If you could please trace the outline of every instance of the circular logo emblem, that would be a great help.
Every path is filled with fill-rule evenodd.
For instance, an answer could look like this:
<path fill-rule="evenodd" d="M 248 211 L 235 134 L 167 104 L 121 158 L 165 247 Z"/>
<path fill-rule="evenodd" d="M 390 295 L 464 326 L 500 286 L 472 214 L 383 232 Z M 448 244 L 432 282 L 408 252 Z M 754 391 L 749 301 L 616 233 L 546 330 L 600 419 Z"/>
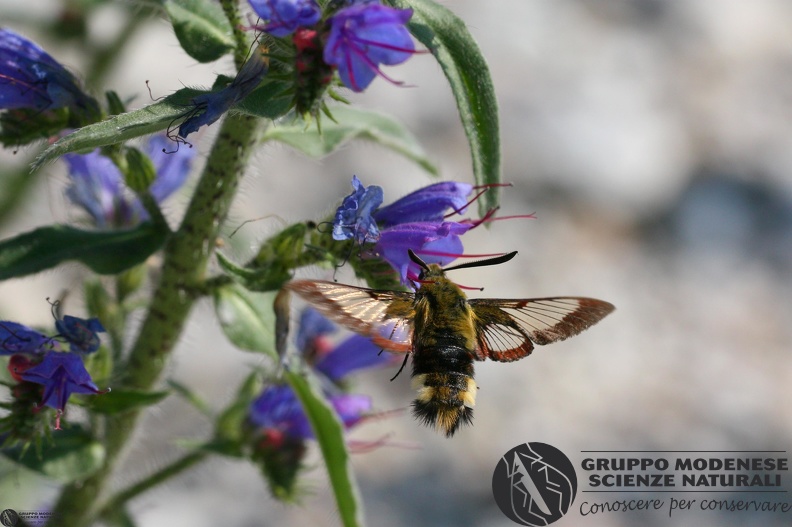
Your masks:
<path fill-rule="evenodd" d="M 13 527 L 17 525 L 19 519 L 18 515 L 14 510 L 10 509 L 4 509 L 0 514 L 0 522 L 3 526 L 8 527 Z"/>
<path fill-rule="evenodd" d="M 494 498 L 502 512 L 510 519 L 519 525 L 532 526 L 545 526 L 558 520 L 566 514 L 575 499 L 577 487 L 577 479 L 573 464 L 566 455 L 554 447 L 540 442 L 532 442 L 519 445 L 505 454 L 498 463 L 493 474 L 492 487 Z"/>

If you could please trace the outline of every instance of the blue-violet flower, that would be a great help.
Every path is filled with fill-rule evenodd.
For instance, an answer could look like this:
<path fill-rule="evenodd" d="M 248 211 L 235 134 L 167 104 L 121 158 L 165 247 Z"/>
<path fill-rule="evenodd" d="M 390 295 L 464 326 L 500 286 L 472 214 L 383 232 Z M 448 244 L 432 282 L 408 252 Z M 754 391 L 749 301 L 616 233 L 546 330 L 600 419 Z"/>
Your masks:
<path fill-rule="evenodd" d="M 285 37 L 301 27 L 310 27 L 316 25 L 321 18 L 321 10 L 315 0 L 248 0 L 251 6 L 258 16 L 268 22 L 260 29 L 276 37 Z"/>
<path fill-rule="evenodd" d="M 0 28 L 0 109 L 29 108 L 37 110 L 46 110 L 64 107 L 96 107 L 95 101 L 81 91 L 72 75 L 61 65 L 35 43 L 8 29 Z"/>
<path fill-rule="evenodd" d="M 97 333 L 107 332 L 97 318 L 85 319 L 66 315 L 61 319 L 56 319 L 55 324 L 60 337 L 64 338 L 69 342 L 71 351 L 85 353 L 92 353 L 98 350 L 101 344 L 100 338 Z"/>
<path fill-rule="evenodd" d="M 353 181 L 354 192 L 346 198 L 336 212 L 333 228 L 333 237 L 337 240 L 353 239 L 360 244 L 369 242 L 374 244 L 373 252 L 386 261 L 399 273 L 401 282 L 408 286 L 421 271 L 408 255 L 409 248 L 428 263 L 447 264 L 463 254 L 461 235 L 488 219 L 453 221 L 445 221 L 446 215 L 464 212 L 469 204 L 468 196 L 474 188 L 471 184 L 455 182 L 441 182 L 420 189 L 382 208 L 376 208 L 381 201 L 381 188 L 373 186 L 365 187 L 354 176 Z M 365 208 L 360 206 L 368 195 L 375 192 L 378 197 L 377 201 L 371 200 Z"/>
<path fill-rule="evenodd" d="M 405 26 L 413 14 L 411 9 L 401 10 L 372 3 L 358 3 L 340 10 L 329 20 L 330 30 L 323 54 L 325 63 L 336 66 L 342 81 L 347 87 L 357 92 L 363 91 L 377 75 L 383 75 L 379 68 L 380 64 L 393 65 L 406 61 L 415 51 L 414 43 Z"/>
<path fill-rule="evenodd" d="M 337 210 L 333 224 L 332 238 L 339 241 L 353 239 L 360 244 L 369 241 L 375 241 L 379 236 L 379 230 L 373 213 L 383 201 L 383 191 L 381 187 L 374 185 L 365 188 L 357 177 L 353 176 L 352 182 L 353 192 L 343 200 L 342 204 Z"/>
<path fill-rule="evenodd" d="M 335 386 L 352 373 L 366 369 L 393 364 L 392 355 L 380 353 L 380 349 L 367 338 L 357 335 L 349 337 L 335 347 L 325 338 L 337 329 L 311 307 L 302 312 L 296 340 L 299 350 L 321 375 Z M 302 440 L 314 437 L 310 425 L 297 398 L 289 386 L 275 385 L 267 388 L 251 405 L 249 415 L 251 423 L 263 430 L 275 430 L 292 440 Z M 364 395 L 343 393 L 339 389 L 327 395 L 347 429 L 360 422 L 372 409 L 370 398 Z"/>
<path fill-rule="evenodd" d="M 97 150 L 88 154 L 67 154 L 63 156 L 69 168 L 69 175 L 71 182 L 66 192 L 71 201 L 85 209 L 93 219 L 95 225 L 100 228 L 111 228 L 130 227 L 148 219 L 148 215 L 139 200 L 127 189 L 120 171 L 112 161 Z M 169 141 L 165 136 L 153 136 L 148 143 L 146 149 L 153 163 L 158 176 L 148 190 L 159 204 L 181 186 L 187 178 L 195 153 L 194 149 L 182 148 L 170 153 L 163 152 Z"/>
<path fill-rule="evenodd" d="M 259 49 L 255 49 L 250 58 L 245 62 L 232 82 L 224 88 L 210 93 L 203 94 L 193 98 L 191 102 L 193 106 L 187 114 L 187 118 L 179 127 L 178 135 L 183 138 L 196 131 L 202 126 L 212 124 L 236 104 L 252 92 L 260 83 L 268 71 L 268 65 Z"/>
<path fill-rule="evenodd" d="M 58 410 L 58 416 L 55 428 L 60 429 L 60 416 L 64 410 L 68 399 L 72 393 L 83 394 L 97 394 L 104 393 L 93 383 L 89 374 L 84 366 L 81 356 L 75 353 L 48 351 L 41 362 L 27 369 L 21 376 L 22 380 L 43 385 L 44 389 L 41 406 L 49 406 Z"/>
<path fill-rule="evenodd" d="M 47 344 L 52 343 L 52 339 L 41 333 L 19 323 L 8 321 L 0 321 L 0 355 L 8 355 L 20 353 L 27 354 L 34 354 L 43 353 Z"/>

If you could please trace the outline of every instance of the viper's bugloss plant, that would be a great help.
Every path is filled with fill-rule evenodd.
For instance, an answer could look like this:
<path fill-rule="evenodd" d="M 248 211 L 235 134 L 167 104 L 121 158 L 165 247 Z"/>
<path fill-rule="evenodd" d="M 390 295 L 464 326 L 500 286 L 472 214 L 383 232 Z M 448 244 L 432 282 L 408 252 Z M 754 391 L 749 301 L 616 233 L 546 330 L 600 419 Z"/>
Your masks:
<path fill-rule="evenodd" d="M 292 354 L 278 356 L 284 327 L 274 331 L 272 295 L 298 272 L 332 273 L 345 265 L 370 287 L 404 289 L 417 273 L 406 257 L 409 248 L 428 262 L 446 263 L 462 255 L 461 235 L 493 216 L 498 192 L 489 191 L 478 201 L 480 218 L 474 219 L 469 209 L 481 190 L 498 185 L 500 177 L 497 107 L 486 64 L 462 21 L 433 0 L 189 0 L 119 6 L 118 32 L 107 31 L 99 38 L 89 29 L 99 23 L 93 2 L 64 2 L 64 10 L 75 23 L 70 31 L 48 31 L 43 48 L 24 36 L 30 28 L 0 28 L 0 142 L 31 164 L 20 184 L 0 184 L 2 203 L 18 212 L 26 206 L 27 178 L 50 175 L 53 167 L 66 167 L 65 199 L 85 213 L 72 224 L 42 225 L 0 240 L 0 281 L 67 267 L 72 271 L 61 301 L 53 304 L 54 329 L 41 331 L 12 320 L 0 322 L 0 359 L 7 361 L 0 413 L 0 444 L 6 457 L 59 482 L 61 494 L 52 502 L 50 526 L 84 527 L 98 523 L 133 525 L 129 501 L 214 454 L 244 459 L 258 466 L 278 499 L 289 500 L 313 471 L 301 470 L 311 449 L 321 452 L 343 525 L 363 525 L 362 503 L 348 454 L 360 445 L 346 435 L 382 407 L 365 390 L 353 388 L 349 378 L 359 371 L 392 363 L 392 358 L 363 337 L 335 338 L 329 323 L 310 310 L 303 314 Z M 425 48 L 424 60 L 437 59 L 446 75 L 472 150 L 474 182 L 439 182 L 414 189 L 394 180 L 407 196 L 385 205 L 383 189 L 354 180 L 351 196 L 328 196 L 326 210 L 338 209 L 333 218 L 311 215 L 264 238 L 251 240 L 252 254 L 238 263 L 228 250 L 226 221 L 247 173 L 262 178 L 289 178 L 289 173 L 272 174 L 259 150 L 281 141 L 307 155 L 321 158 L 356 139 L 368 139 L 403 155 L 435 177 L 439 171 L 413 135 L 398 120 L 362 107 L 354 98 L 380 76 L 392 83 L 387 89 L 402 89 L 383 68 L 404 63 Z M 249 372 L 232 402 L 219 409 L 209 408 L 200 393 L 163 376 L 178 369 L 170 359 L 197 302 L 208 297 L 214 300 L 215 314 L 230 345 L 256 354 L 254 360 L 237 366 Z M 214 63 L 206 81 L 154 100 L 141 85 L 124 86 L 123 94 L 107 89 L 110 69 L 124 67 L 137 32 L 147 24 L 146 9 L 168 17 L 180 46 L 193 60 Z M 143 416 L 155 403 L 176 395 L 186 397 L 212 424 L 213 433 L 179 444 L 183 454 L 173 462 L 151 470 L 127 489 L 111 485 Z M 162 211 L 166 199 L 178 190 L 189 197 L 184 210 Z M 323 179 L 348 181 L 349 175 L 326 172 Z M 82 316 L 58 314 L 68 304 L 69 311 L 84 310 Z M 195 133 L 213 124 L 217 133 Z M 420 90 L 420 79 L 404 79 L 414 85 Z"/>

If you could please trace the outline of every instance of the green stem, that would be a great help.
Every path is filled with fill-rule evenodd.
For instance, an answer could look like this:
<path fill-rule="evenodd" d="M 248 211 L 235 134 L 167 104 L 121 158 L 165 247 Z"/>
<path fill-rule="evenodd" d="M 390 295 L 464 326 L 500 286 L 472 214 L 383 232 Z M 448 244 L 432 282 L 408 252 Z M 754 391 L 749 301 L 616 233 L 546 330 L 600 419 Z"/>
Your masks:
<path fill-rule="evenodd" d="M 153 295 L 149 309 L 127 363 L 115 369 L 123 374 L 117 385 L 122 389 L 150 390 L 158 380 L 183 329 L 195 298 L 187 292 L 202 281 L 221 226 L 226 217 L 253 146 L 259 137 L 260 122 L 248 116 L 228 116 L 224 121 L 180 228 L 170 237 L 165 247 L 161 279 Z M 107 417 L 104 442 L 106 458 L 103 467 L 85 480 L 66 485 L 54 509 L 52 524 L 62 527 L 77 527 L 89 525 L 99 510 L 99 500 L 137 423 L 141 411 L 135 410 Z"/>
<path fill-rule="evenodd" d="M 98 515 L 99 518 L 112 516 L 129 501 L 134 498 L 161 483 L 203 461 L 210 453 L 206 451 L 194 451 L 178 459 L 145 478 L 141 481 L 119 492 L 103 506 Z"/>
<path fill-rule="evenodd" d="M 237 0 L 220 0 L 220 3 L 227 18 L 232 28 L 235 45 L 234 61 L 238 71 L 245 62 L 250 45 L 248 38 L 245 32 L 242 28 L 242 19 L 239 12 Z"/>

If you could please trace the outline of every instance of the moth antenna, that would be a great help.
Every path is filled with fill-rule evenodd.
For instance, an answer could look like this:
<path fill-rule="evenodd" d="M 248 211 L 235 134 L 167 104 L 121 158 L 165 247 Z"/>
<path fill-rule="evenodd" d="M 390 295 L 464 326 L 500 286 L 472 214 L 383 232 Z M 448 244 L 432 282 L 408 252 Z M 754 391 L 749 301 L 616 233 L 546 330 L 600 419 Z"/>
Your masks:
<path fill-rule="evenodd" d="M 408 249 L 408 255 L 412 261 L 418 265 L 424 270 L 428 271 L 429 269 L 428 265 L 415 254 L 416 253 L 411 250 L 413 249 Z"/>

